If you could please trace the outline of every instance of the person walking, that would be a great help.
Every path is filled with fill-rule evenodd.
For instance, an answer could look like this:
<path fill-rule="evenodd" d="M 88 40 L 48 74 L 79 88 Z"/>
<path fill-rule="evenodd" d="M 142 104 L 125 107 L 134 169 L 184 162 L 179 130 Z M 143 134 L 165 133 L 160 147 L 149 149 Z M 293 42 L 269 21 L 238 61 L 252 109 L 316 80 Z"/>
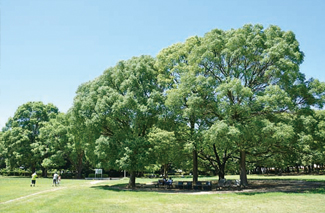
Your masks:
<path fill-rule="evenodd" d="M 31 182 L 31 186 L 30 184 L 31 188 L 33 185 L 35 187 L 37 175 L 35 171 L 32 175 Z"/>
<path fill-rule="evenodd" d="M 58 175 L 56 171 L 55 174 L 53 176 L 53 185 L 51 186 L 56 186 L 57 184 L 58 179 Z"/>

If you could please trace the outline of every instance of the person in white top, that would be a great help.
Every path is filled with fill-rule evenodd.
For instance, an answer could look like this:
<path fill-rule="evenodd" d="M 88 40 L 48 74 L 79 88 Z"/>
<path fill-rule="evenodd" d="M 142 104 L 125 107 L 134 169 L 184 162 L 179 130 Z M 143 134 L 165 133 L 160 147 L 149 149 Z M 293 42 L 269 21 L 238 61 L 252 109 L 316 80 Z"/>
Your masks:
<path fill-rule="evenodd" d="M 168 185 L 172 185 L 173 181 L 171 177 L 170 176 L 170 180 L 169 178 L 167 182 L 168 182 Z"/>
<path fill-rule="evenodd" d="M 51 186 L 56 186 L 58 182 L 58 176 L 59 176 L 56 171 L 55 174 L 53 176 L 53 185 Z"/>

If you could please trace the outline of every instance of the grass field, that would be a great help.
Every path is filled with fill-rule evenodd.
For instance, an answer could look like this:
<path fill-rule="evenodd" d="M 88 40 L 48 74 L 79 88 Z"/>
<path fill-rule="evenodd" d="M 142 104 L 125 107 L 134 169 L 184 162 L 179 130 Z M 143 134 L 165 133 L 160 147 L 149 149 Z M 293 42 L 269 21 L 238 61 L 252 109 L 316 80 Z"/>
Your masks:
<path fill-rule="evenodd" d="M 170 193 L 163 191 L 139 191 L 117 190 L 107 186 L 114 186 L 128 183 L 128 179 L 100 181 L 102 182 L 87 180 L 62 180 L 60 187 L 52 187 L 52 179 L 37 178 L 36 187 L 30 187 L 30 178 L 8 177 L 4 177 L 0 176 L 0 212 L 106 212 L 214 212 L 222 211 L 227 212 L 305 212 L 325 212 L 325 196 L 324 189 L 312 192 L 296 193 L 273 192 L 271 193 L 238 193 L 234 192 L 221 194 L 215 193 Z M 251 175 L 247 179 L 267 179 L 320 181 L 325 182 L 325 176 L 300 176 L 268 177 Z M 138 178 L 136 183 L 145 183 L 152 182 L 154 179 L 146 179 Z M 199 180 L 216 180 L 216 177 L 212 178 L 202 178 Z M 230 176 L 226 179 L 233 179 L 238 178 L 238 176 Z"/>

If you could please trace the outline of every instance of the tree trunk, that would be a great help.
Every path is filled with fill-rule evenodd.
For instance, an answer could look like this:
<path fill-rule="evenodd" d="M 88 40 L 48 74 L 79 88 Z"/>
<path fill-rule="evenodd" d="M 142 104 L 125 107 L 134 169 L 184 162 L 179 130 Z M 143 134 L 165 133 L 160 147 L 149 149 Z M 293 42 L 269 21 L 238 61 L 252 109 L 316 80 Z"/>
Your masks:
<path fill-rule="evenodd" d="M 225 179 L 225 163 L 221 164 L 220 164 L 218 172 L 219 180 L 224 179 Z"/>
<path fill-rule="evenodd" d="M 77 175 L 77 179 L 81 179 L 82 175 L 83 163 L 83 155 L 84 154 L 80 155 L 78 160 L 77 169 L 78 174 Z"/>
<path fill-rule="evenodd" d="M 246 169 L 246 155 L 245 151 L 241 150 L 243 151 L 240 151 L 240 179 L 241 185 L 246 186 L 248 186 L 247 176 Z"/>
<path fill-rule="evenodd" d="M 130 173 L 130 177 L 129 181 L 128 188 L 135 188 L 136 173 L 137 172 L 133 171 L 128 172 Z"/>
<path fill-rule="evenodd" d="M 47 169 L 46 168 L 42 168 L 42 177 L 46 178 L 47 176 Z"/>
<path fill-rule="evenodd" d="M 80 179 L 82 178 L 82 172 L 83 166 L 82 165 L 78 165 L 77 172 L 77 177 L 75 178 Z"/>
<path fill-rule="evenodd" d="M 164 164 L 163 167 L 164 171 L 163 172 L 165 178 L 167 178 L 168 174 L 167 175 L 168 171 L 167 173 L 168 165 L 169 164 Z"/>
<path fill-rule="evenodd" d="M 197 150 L 193 150 L 193 185 L 197 185 L 196 184 L 198 180 L 198 157 Z"/>

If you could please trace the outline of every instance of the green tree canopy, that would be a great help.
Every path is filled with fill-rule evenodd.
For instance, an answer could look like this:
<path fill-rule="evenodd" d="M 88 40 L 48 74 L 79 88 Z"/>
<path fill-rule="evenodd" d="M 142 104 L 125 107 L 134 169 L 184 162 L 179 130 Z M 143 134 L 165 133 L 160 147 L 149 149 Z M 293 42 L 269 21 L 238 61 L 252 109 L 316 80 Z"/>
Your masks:
<path fill-rule="evenodd" d="M 163 102 L 162 90 L 157 81 L 157 71 L 154 67 L 155 61 L 151 56 L 135 57 L 127 61 L 121 61 L 114 67 L 108 69 L 98 78 L 91 82 L 88 94 L 82 102 L 79 113 L 84 116 L 87 126 L 97 127 L 100 131 L 100 136 L 96 141 L 96 152 L 101 165 L 107 168 L 113 168 L 121 170 L 127 170 L 131 173 L 130 184 L 131 188 L 135 186 L 135 175 L 136 171 L 141 171 L 150 164 L 151 159 L 150 150 L 151 146 L 147 136 L 151 129 L 158 121 L 158 117 L 161 113 L 161 109 Z"/>
<path fill-rule="evenodd" d="M 13 118 L 10 118 L 3 130 L 3 142 L 6 148 L 6 152 L 5 154 L 7 161 L 7 166 L 11 168 L 15 168 L 23 166 L 27 169 L 30 169 L 34 171 L 37 167 L 41 167 L 44 172 L 44 168 L 41 166 L 42 160 L 43 162 L 42 155 L 38 148 L 44 142 L 39 138 L 40 130 L 51 118 L 55 118 L 58 113 L 58 108 L 51 104 L 46 105 L 41 102 L 29 102 L 19 107 L 15 113 Z"/>
<path fill-rule="evenodd" d="M 324 99 L 324 83 L 311 79 L 306 81 L 304 75 L 299 70 L 299 66 L 303 61 L 304 54 L 300 51 L 298 42 L 293 32 L 289 31 L 285 32 L 278 27 L 273 25 L 265 29 L 260 25 L 245 25 L 244 27 L 227 31 L 216 29 L 209 32 L 202 37 L 191 37 L 184 43 L 175 44 L 161 51 L 158 56 L 158 64 L 163 81 L 172 88 L 170 93 L 173 97 L 173 91 L 177 90 L 180 97 L 185 93 L 189 94 L 187 101 L 195 100 L 201 102 L 199 113 L 210 114 L 204 118 L 200 116 L 195 122 L 198 127 L 203 120 L 207 120 L 207 130 L 213 123 L 225 120 L 228 126 L 237 126 L 239 135 L 245 135 L 235 144 L 241 159 L 241 179 L 243 184 L 247 184 L 246 169 L 245 165 L 246 153 L 250 149 L 258 145 L 259 140 L 254 139 L 255 134 L 250 131 L 251 123 L 258 117 L 263 120 L 272 114 L 283 113 L 293 113 L 303 109 L 308 109 L 312 106 L 322 108 Z M 190 109 L 190 104 L 183 102 L 184 98 L 176 97 L 171 99 L 180 100 Z"/>

